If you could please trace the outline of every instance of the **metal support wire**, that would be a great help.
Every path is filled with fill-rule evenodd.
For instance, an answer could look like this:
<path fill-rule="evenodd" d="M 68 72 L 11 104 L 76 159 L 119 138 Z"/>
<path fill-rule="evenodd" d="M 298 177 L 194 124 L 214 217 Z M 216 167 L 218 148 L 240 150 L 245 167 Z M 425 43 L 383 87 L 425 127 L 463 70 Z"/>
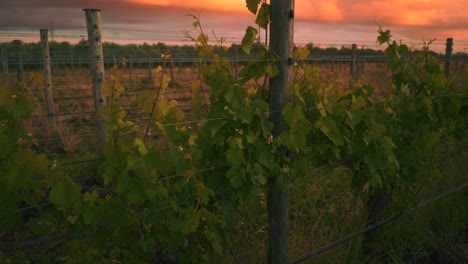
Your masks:
<path fill-rule="evenodd" d="M 408 215 L 429 205 L 437 201 L 454 194 L 460 191 L 468 186 L 468 181 L 466 183 L 456 188 L 435 197 L 425 201 L 421 203 L 416 207 L 412 208 L 405 212 L 401 212 L 386 219 L 378 222 L 365 228 L 358 231 L 320 248 L 310 252 L 306 254 L 291 261 L 290 264 L 294 264 L 299 263 L 325 252 L 355 238 L 356 237 L 363 234 L 376 229 L 384 225 L 392 222 L 404 215 Z"/>

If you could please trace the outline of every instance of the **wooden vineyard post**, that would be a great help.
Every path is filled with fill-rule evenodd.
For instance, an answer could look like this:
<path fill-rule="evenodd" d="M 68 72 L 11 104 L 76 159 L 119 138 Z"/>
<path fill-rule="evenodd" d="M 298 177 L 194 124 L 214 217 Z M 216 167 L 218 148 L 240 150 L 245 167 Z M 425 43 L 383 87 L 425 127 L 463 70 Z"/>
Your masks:
<path fill-rule="evenodd" d="M 3 46 L 1 52 L 2 52 L 2 56 L 3 72 L 3 83 L 6 85 L 10 84 L 9 83 L 9 71 L 8 58 L 7 51 L 6 47 Z"/>
<path fill-rule="evenodd" d="M 92 75 L 94 95 L 95 109 L 96 113 L 101 105 L 106 105 L 106 98 L 103 92 L 105 78 L 104 71 L 104 61 L 101 34 L 101 23 L 100 10 L 96 9 L 84 9 L 86 16 L 89 46 L 90 58 L 89 65 Z M 106 136 L 104 128 L 104 122 L 102 118 L 98 118 L 97 122 L 98 142 L 98 147 L 99 155 L 101 158 L 103 154 L 102 152 Z"/>
<path fill-rule="evenodd" d="M 238 68 L 239 60 L 238 51 L 238 47 L 236 46 L 234 50 L 235 52 L 234 57 L 235 55 L 234 60 L 234 74 L 236 81 L 238 78 Z"/>
<path fill-rule="evenodd" d="M 356 44 L 352 44 L 350 67 L 350 69 L 351 81 L 354 82 L 357 78 L 357 72 L 358 68 L 357 61 L 357 54 L 356 49 L 357 51 L 357 46 Z"/>
<path fill-rule="evenodd" d="M 55 109 L 53 92 L 52 87 L 50 57 L 48 38 L 48 29 L 40 29 L 40 35 L 41 43 L 43 58 L 43 70 L 44 80 L 46 99 L 47 109 L 47 113 L 49 120 L 53 120 L 55 117 Z"/>
<path fill-rule="evenodd" d="M 365 66 L 366 62 L 367 62 L 366 58 L 360 57 L 359 60 L 359 69 L 358 73 L 359 72 L 361 76 L 364 76 Z"/>
<path fill-rule="evenodd" d="M 152 69 L 152 58 L 151 55 L 148 59 L 148 75 L 151 83 L 153 82 Z"/>
<path fill-rule="evenodd" d="M 291 65 L 290 63 L 293 57 L 294 7 L 294 0 L 271 0 L 271 16 L 272 20 L 270 26 L 270 47 L 272 51 L 278 54 L 279 58 L 278 62 L 279 74 L 270 79 L 269 90 L 270 88 L 270 120 L 273 124 L 273 140 L 276 140 L 281 133 L 287 129 L 287 124 L 282 116 L 281 111 L 288 99 L 286 88 L 292 77 Z M 288 216 L 289 194 L 289 175 L 285 173 L 282 175 L 271 175 L 268 179 L 268 187 L 267 202 L 269 223 L 268 236 L 268 263 L 287 263 L 288 235 Z M 282 154 L 287 156 L 287 153 Z"/>
<path fill-rule="evenodd" d="M 170 66 L 169 64 L 170 68 L 170 77 L 172 83 L 174 79 L 173 72 L 173 65 L 174 65 L 173 61 L 173 57 L 171 55 L 170 60 Z"/>
<path fill-rule="evenodd" d="M 131 56 L 128 61 L 129 65 L 129 73 L 130 85 L 130 89 L 133 90 L 133 60 Z"/>
<path fill-rule="evenodd" d="M 17 80 L 19 84 L 21 92 L 25 88 L 24 83 L 24 71 L 23 58 L 22 45 L 22 41 L 20 40 L 15 40 L 14 43 L 15 47 L 15 51 L 17 60 Z"/>
<path fill-rule="evenodd" d="M 444 72 L 446 77 L 450 77 L 450 71 L 452 54 L 453 46 L 453 38 L 447 38 L 446 43 L 445 63 L 444 68 Z"/>

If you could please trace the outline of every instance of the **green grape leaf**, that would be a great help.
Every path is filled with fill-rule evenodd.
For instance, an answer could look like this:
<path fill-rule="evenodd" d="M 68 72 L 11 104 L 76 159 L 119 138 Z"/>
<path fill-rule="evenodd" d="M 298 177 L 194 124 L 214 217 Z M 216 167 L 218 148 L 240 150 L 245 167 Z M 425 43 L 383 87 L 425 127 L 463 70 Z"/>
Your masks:
<path fill-rule="evenodd" d="M 279 69 L 277 64 L 273 63 L 274 64 L 268 64 L 265 69 L 265 71 L 268 75 L 270 77 L 274 77 L 279 74 Z"/>
<path fill-rule="evenodd" d="M 201 58 L 209 58 L 213 53 L 214 49 L 212 45 L 203 45 L 198 47 L 198 57 Z"/>
<path fill-rule="evenodd" d="M 68 181 L 61 181 L 54 184 L 51 189 L 49 196 L 49 201 L 59 207 L 69 209 L 79 200 L 81 196 L 81 188 L 80 186 Z"/>
<path fill-rule="evenodd" d="M 180 226 L 180 231 L 183 235 L 187 235 L 191 233 L 196 231 L 199 225 L 200 220 L 201 216 L 201 210 L 194 212 L 187 221 L 182 222 Z"/>
<path fill-rule="evenodd" d="M 210 199 L 213 195 L 215 195 L 214 191 L 209 188 L 200 182 L 198 182 L 196 186 L 196 190 L 197 196 L 199 199 L 202 205 L 206 205 L 209 203 Z"/>
<path fill-rule="evenodd" d="M 144 203 L 145 198 L 145 194 L 142 189 L 144 188 L 138 188 L 141 187 L 134 184 L 131 184 L 128 189 L 127 198 L 130 204 L 135 204 L 135 205 Z"/>
<path fill-rule="evenodd" d="M 285 120 L 289 126 L 294 127 L 295 127 L 300 120 L 304 119 L 303 108 L 301 105 L 295 104 L 287 104 L 284 108 L 282 112 Z"/>
<path fill-rule="evenodd" d="M 155 112 L 156 116 L 165 117 L 171 112 L 172 107 L 169 101 L 165 99 L 161 100 L 159 100 L 156 104 L 156 110 Z"/>
<path fill-rule="evenodd" d="M 262 28 L 267 29 L 268 25 L 270 21 L 270 5 L 265 3 L 263 4 L 262 4 L 257 16 L 255 23 L 261 27 Z"/>
<path fill-rule="evenodd" d="M 320 123 L 320 130 L 333 142 L 335 146 L 343 146 L 344 144 L 344 140 L 343 136 L 339 130 L 337 126 L 335 121 L 331 118 L 327 116 L 322 119 Z"/>
<path fill-rule="evenodd" d="M 101 219 L 100 211 L 99 207 L 93 206 L 85 206 L 83 212 L 83 220 L 84 224 L 89 225 L 94 225 L 98 224 L 100 219 Z"/>
<path fill-rule="evenodd" d="M 119 82 L 115 82 L 114 87 L 114 97 L 116 98 L 120 97 L 125 90 L 125 87 Z"/>
<path fill-rule="evenodd" d="M 260 142 L 254 145 L 255 149 L 256 160 L 262 165 L 268 168 L 274 164 L 274 158 L 271 150 L 267 144 L 260 144 Z"/>
<path fill-rule="evenodd" d="M 101 209 L 102 221 L 108 225 L 108 226 L 113 227 L 128 228 L 130 223 L 129 222 L 128 208 L 124 205 L 122 201 L 118 199 L 110 199 L 106 200 Z"/>
<path fill-rule="evenodd" d="M 3 197 L 0 201 L 0 235 L 2 235 L 7 232 L 20 220 L 21 214 L 18 210 L 17 205 L 16 207 L 15 200 L 11 197 Z M 2 196 L 6 195 L 6 193 L 5 192 Z"/>
<path fill-rule="evenodd" d="M 300 177 L 308 175 L 309 171 L 309 158 L 307 157 L 303 157 L 294 161 L 293 167 L 292 169 L 292 173 L 291 173 L 293 177 Z"/>
<path fill-rule="evenodd" d="M 232 167 L 226 172 L 226 176 L 229 180 L 232 187 L 235 188 L 240 188 L 244 185 L 245 171 L 237 167 Z"/>
<path fill-rule="evenodd" d="M 252 172 L 254 174 L 254 178 L 258 184 L 259 183 L 261 185 L 265 185 L 267 182 L 264 172 L 263 167 L 258 163 L 256 163 L 253 165 Z"/>
<path fill-rule="evenodd" d="M 365 98 L 362 96 L 354 96 L 353 95 L 352 100 L 351 110 L 357 110 L 363 108 L 366 104 Z"/>
<path fill-rule="evenodd" d="M 261 0 L 246 0 L 246 5 L 249 11 L 253 13 L 254 14 L 256 14 L 258 9 L 258 5 L 259 5 Z"/>
<path fill-rule="evenodd" d="M 244 162 L 244 152 L 240 149 L 237 147 L 230 147 L 226 152 L 226 156 L 228 163 L 232 166 L 241 166 Z"/>
<path fill-rule="evenodd" d="M 106 83 L 103 88 L 101 92 L 101 93 L 107 97 L 112 97 L 112 85 L 108 83 Z"/>
<path fill-rule="evenodd" d="M 162 73 L 162 74 L 161 78 L 158 78 L 154 79 L 154 84 L 155 86 L 160 88 L 163 91 L 168 87 L 170 82 L 171 82 L 171 78 L 169 74 Z"/>
<path fill-rule="evenodd" d="M 294 58 L 299 59 L 303 59 L 301 60 L 307 59 L 310 53 L 310 49 L 306 46 L 299 46 L 294 49 Z"/>
<path fill-rule="evenodd" d="M 148 152 L 148 150 L 145 145 L 142 139 L 138 138 L 135 138 L 132 146 L 135 147 L 137 147 L 139 152 L 141 156 L 145 156 Z"/>
<path fill-rule="evenodd" d="M 204 46 L 208 44 L 208 39 L 209 41 L 208 35 L 204 34 L 201 34 L 197 37 L 197 41 L 200 45 Z"/>
<path fill-rule="evenodd" d="M 389 42 L 392 36 L 390 30 L 383 31 L 382 29 L 379 29 L 379 35 L 377 39 L 379 44 L 381 45 L 387 42 Z"/>
<path fill-rule="evenodd" d="M 244 37 L 243 37 L 241 46 L 243 51 L 247 54 L 250 55 L 251 49 L 254 42 L 258 33 L 257 29 L 256 29 L 250 25 L 246 30 Z"/>
<path fill-rule="evenodd" d="M 137 102 L 138 106 L 142 108 L 146 111 L 148 112 L 152 110 L 151 109 L 154 99 L 155 95 L 154 91 L 150 90 L 146 90 L 142 92 L 141 93 L 139 97 L 138 95 Z"/>

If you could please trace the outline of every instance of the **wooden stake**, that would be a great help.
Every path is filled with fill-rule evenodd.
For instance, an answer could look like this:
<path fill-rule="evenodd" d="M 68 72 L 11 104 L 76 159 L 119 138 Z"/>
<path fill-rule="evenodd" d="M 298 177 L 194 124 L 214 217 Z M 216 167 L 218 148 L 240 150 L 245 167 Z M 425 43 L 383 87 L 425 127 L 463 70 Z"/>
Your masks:
<path fill-rule="evenodd" d="M 174 79 L 173 72 L 173 63 L 174 65 L 173 61 L 173 57 L 171 55 L 170 60 L 170 66 L 169 64 L 170 68 L 170 77 L 172 83 Z"/>
<path fill-rule="evenodd" d="M 52 87 L 50 57 L 48 38 L 48 29 L 40 29 L 40 35 L 41 43 L 43 58 L 43 70 L 45 90 L 47 107 L 47 113 L 49 119 L 55 119 L 55 109 L 53 92 Z"/>
<path fill-rule="evenodd" d="M 446 48 L 445 61 L 444 72 L 446 77 L 450 77 L 450 72 L 452 55 L 453 45 L 453 38 L 447 38 L 446 43 Z"/>
<path fill-rule="evenodd" d="M 3 81 L 5 85 L 8 85 L 9 83 L 9 70 L 8 59 L 7 50 L 5 46 L 3 46 L 1 50 L 2 54 L 3 73 Z"/>
<path fill-rule="evenodd" d="M 20 40 L 14 40 L 15 50 L 17 61 L 17 80 L 20 86 L 21 93 L 23 91 L 25 87 L 24 84 L 24 69 L 23 60 L 22 45 L 22 41 Z"/>
<path fill-rule="evenodd" d="M 235 46 L 235 50 L 234 65 L 234 75 L 237 81 L 238 77 L 238 67 L 239 59 L 238 52 L 238 48 L 239 47 Z"/>
<path fill-rule="evenodd" d="M 96 112 L 101 105 L 106 105 L 106 98 L 102 91 L 103 91 L 105 78 L 104 71 L 104 62 L 101 32 L 101 23 L 100 10 L 96 9 L 84 9 L 86 16 L 89 46 L 90 58 L 89 66 L 92 74 L 94 94 L 95 110 Z M 104 128 L 104 122 L 102 118 L 98 118 L 97 122 L 98 134 L 98 148 L 100 157 L 102 157 L 102 152 L 106 136 Z"/>
<path fill-rule="evenodd" d="M 350 65 L 350 69 L 351 81 L 355 81 L 357 78 L 357 69 L 358 71 L 357 62 L 357 46 L 356 44 L 352 44 L 352 51 Z"/>
<path fill-rule="evenodd" d="M 132 57 L 130 57 L 128 62 L 129 64 L 129 71 L 130 85 L 130 89 L 133 90 L 133 61 Z"/>
<path fill-rule="evenodd" d="M 271 16 L 272 20 L 270 26 L 270 49 L 279 56 L 278 66 L 279 70 L 278 75 L 270 79 L 270 119 L 273 124 L 273 140 L 277 140 L 277 138 L 283 131 L 287 130 L 287 124 L 282 116 L 281 111 L 288 99 L 286 91 L 286 86 L 291 80 L 292 73 L 291 66 L 293 55 L 294 7 L 294 0 L 271 0 Z M 287 263 L 288 235 L 288 215 L 289 193 L 289 175 L 285 173 L 281 175 L 271 175 L 268 179 L 268 195 L 267 199 L 269 222 L 269 232 L 268 263 Z M 283 153 L 279 150 L 279 155 L 287 155 L 287 152 Z"/>

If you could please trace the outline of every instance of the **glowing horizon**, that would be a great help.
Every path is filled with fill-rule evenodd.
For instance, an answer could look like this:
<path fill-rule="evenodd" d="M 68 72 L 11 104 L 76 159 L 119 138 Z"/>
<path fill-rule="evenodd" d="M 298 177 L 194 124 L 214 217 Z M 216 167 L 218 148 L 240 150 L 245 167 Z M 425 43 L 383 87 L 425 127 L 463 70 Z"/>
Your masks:
<path fill-rule="evenodd" d="M 128 2 L 138 4 L 144 4 L 149 5 L 169 7 L 186 8 L 203 9 L 219 11 L 226 12 L 232 12 L 247 13 L 248 11 L 246 8 L 245 1 L 239 0 L 226 0 L 220 1 L 198 0 L 127 0 Z"/>
<path fill-rule="evenodd" d="M 201 20 L 207 32 L 215 31 L 232 43 L 240 43 L 245 29 L 249 25 L 254 25 L 255 17 L 248 11 L 244 0 L 114 0 L 69 0 L 65 1 L 47 0 L 1 0 L 0 5 L 0 42 L 17 37 L 20 30 L 26 28 L 32 33 L 26 33 L 30 39 L 38 39 L 36 30 L 40 28 L 50 28 L 52 23 L 56 32 L 62 31 L 64 36 L 71 34 L 76 39 L 85 32 L 85 22 L 82 8 L 96 8 L 101 10 L 105 38 L 109 41 L 124 43 L 135 42 L 180 42 L 184 40 L 183 31 L 190 28 L 193 21 L 185 15 L 189 9 L 201 10 Z M 301 44 L 311 42 L 323 45 L 348 45 L 355 43 L 370 46 L 375 45 L 378 26 L 391 30 L 396 39 L 411 43 L 419 43 L 436 38 L 441 51 L 446 38 L 452 37 L 455 41 L 454 50 L 464 51 L 468 46 L 468 17 L 465 13 L 468 0 L 452 1 L 449 6 L 445 0 L 389 0 L 385 1 L 371 0 L 295 0 L 295 42 Z"/>
<path fill-rule="evenodd" d="M 305 0 L 301 1 L 296 1 L 296 18 L 300 19 L 317 21 L 336 22 L 368 23 L 373 21 L 395 25 L 418 26 L 430 26 L 468 24 L 468 16 L 464 14 L 465 8 L 468 4 L 466 0 L 452 2 L 451 5 L 447 5 L 446 0 L 389 0 L 385 1 L 365 0 L 324 0 L 320 1 Z M 213 0 L 127 0 L 129 3 L 167 7 L 203 9 L 225 12 L 248 13 L 244 0 L 225 0 L 221 1 Z"/>

